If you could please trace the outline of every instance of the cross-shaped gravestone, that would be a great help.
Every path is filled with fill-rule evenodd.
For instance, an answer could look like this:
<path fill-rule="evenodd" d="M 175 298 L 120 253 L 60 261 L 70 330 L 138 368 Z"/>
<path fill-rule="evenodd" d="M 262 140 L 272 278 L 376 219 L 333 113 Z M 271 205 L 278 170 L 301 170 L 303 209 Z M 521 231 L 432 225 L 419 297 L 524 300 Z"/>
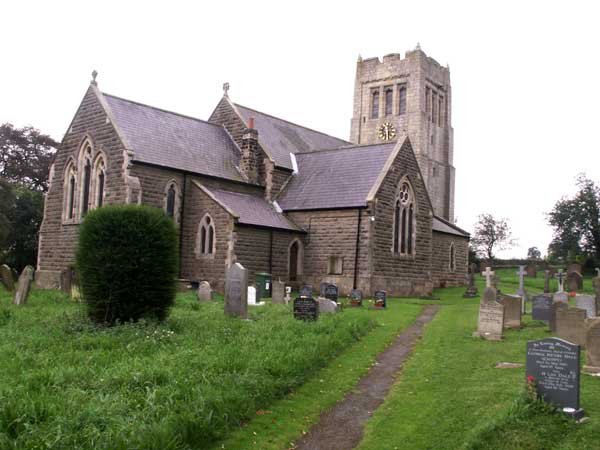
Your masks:
<path fill-rule="evenodd" d="M 491 287 L 491 277 L 496 274 L 493 271 L 492 272 L 490 267 L 486 267 L 486 271 L 484 272 L 482 272 L 482 276 L 485 276 L 486 278 L 486 287 Z"/>
<path fill-rule="evenodd" d="M 562 269 L 559 269 L 557 274 L 555 276 L 558 280 L 558 292 L 564 292 L 563 282 L 564 280 L 564 274 Z"/>
<path fill-rule="evenodd" d="M 522 313 L 525 314 L 526 312 L 526 293 L 524 289 L 524 277 L 526 274 L 525 266 L 519 266 L 519 271 L 515 273 L 520 276 L 519 277 L 519 287 L 516 294 L 521 297 L 522 301 Z"/>

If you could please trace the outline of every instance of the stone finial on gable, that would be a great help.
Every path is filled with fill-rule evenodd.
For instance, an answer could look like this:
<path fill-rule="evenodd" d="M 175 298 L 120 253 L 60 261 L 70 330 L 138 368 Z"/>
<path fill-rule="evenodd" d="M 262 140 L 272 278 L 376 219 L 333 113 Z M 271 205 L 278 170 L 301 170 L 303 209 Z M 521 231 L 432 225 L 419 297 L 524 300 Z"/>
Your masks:
<path fill-rule="evenodd" d="M 415 50 L 421 50 L 420 42 L 417 42 L 417 44 L 415 48 Z"/>
<path fill-rule="evenodd" d="M 228 97 L 228 91 L 230 87 L 230 86 L 229 82 L 225 82 L 224 84 L 223 82 L 223 93 L 224 97 Z"/>
<path fill-rule="evenodd" d="M 91 74 L 92 75 L 92 79 L 90 83 L 95 86 L 97 86 L 96 77 L 97 79 L 98 72 L 95 70 L 93 70 Z"/>

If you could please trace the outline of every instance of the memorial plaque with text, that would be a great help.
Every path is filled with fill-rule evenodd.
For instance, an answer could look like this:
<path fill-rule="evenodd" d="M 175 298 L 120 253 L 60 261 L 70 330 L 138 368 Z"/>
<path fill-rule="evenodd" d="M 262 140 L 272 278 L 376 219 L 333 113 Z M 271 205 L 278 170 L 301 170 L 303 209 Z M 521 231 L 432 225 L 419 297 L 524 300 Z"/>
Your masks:
<path fill-rule="evenodd" d="M 337 303 L 339 294 L 338 288 L 335 284 L 329 284 L 325 287 L 324 292 L 324 297 Z"/>
<path fill-rule="evenodd" d="M 549 338 L 536 341 L 527 342 L 526 377 L 533 377 L 538 392 L 545 401 L 556 405 L 562 408 L 570 408 L 579 409 L 580 392 L 580 347 L 558 338 Z"/>
<path fill-rule="evenodd" d="M 543 295 L 537 295 L 532 298 L 533 305 L 532 310 L 532 320 L 538 320 L 548 322 L 550 321 L 551 308 L 553 301 L 551 295 Z"/>
<path fill-rule="evenodd" d="M 294 318 L 301 320 L 309 320 L 313 321 L 317 320 L 319 311 L 318 302 L 310 297 L 299 297 L 294 300 L 293 309 Z"/>
<path fill-rule="evenodd" d="M 375 304 L 373 305 L 377 308 L 386 308 L 387 306 L 387 296 L 386 291 L 376 291 L 374 294 Z"/>
<path fill-rule="evenodd" d="M 350 304 L 351 306 L 355 306 L 357 307 L 362 306 L 362 297 L 363 299 L 362 291 L 358 289 L 352 289 L 350 293 Z"/>
<path fill-rule="evenodd" d="M 477 335 L 488 340 L 501 340 L 504 324 L 504 307 L 502 304 L 495 302 L 486 302 L 480 304 Z"/>

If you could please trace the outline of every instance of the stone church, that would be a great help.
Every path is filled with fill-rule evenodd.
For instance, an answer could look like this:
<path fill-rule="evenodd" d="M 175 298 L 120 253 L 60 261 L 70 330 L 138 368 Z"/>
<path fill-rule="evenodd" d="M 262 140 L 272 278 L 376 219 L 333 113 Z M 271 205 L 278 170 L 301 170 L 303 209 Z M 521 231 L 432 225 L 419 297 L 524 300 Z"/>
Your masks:
<path fill-rule="evenodd" d="M 180 280 L 190 286 L 207 279 L 217 291 L 223 291 L 226 269 L 237 261 L 248 269 L 250 281 L 261 271 L 296 286 L 305 283 L 318 286 L 323 280 L 337 284 L 343 294 L 356 286 L 368 294 L 384 288 L 391 295 L 429 295 L 433 287 L 463 284 L 467 270 L 469 235 L 453 223 L 454 202 L 453 131 L 451 123 L 451 92 L 449 72 L 418 47 L 402 56 L 395 54 L 357 61 L 353 114 L 349 142 L 233 102 L 224 84 L 224 95 L 206 121 L 117 97 L 100 91 L 94 77 L 64 137 L 52 165 L 39 242 L 37 286 L 60 287 L 61 273 L 73 265 L 79 225 L 88 211 L 110 204 L 147 204 L 166 210 L 179 232 Z"/>

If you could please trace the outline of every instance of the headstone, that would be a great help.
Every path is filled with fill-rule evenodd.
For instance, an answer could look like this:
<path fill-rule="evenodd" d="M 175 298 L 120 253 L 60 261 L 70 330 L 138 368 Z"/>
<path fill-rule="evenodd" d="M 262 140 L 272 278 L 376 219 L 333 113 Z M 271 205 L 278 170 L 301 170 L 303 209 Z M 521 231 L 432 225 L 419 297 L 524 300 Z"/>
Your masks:
<path fill-rule="evenodd" d="M 521 316 L 522 299 L 520 296 L 502 295 L 499 302 L 501 304 L 504 306 L 504 328 L 521 328 Z"/>
<path fill-rule="evenodd" d="M 300 288 L 299 296 L 302 297 L 311 298 L 312 296 L 312 286 L 310 285 L 305 285 Z"/>
<path fill-rule="evenodd" d="M 598 275 L 592 279 L 592 284 L 595 292 L 596 306 L 596 312 L 600 311 L 600 269 L 596 268 Z"/>
<path fill-rule="evenodd" d="M 258 298 L 258 292 L 257 288 L 253 285 L 247 287 L 247 304 L 253 306 L 262 306 L 266 303 L 263 302 L 259 302 L 260 298 Z"/>
<path fill-rule="evenodd" d="M 337 302 L 338 298 L 338 292 L 339 294 L 338 288 L 336 285 L 332 284 L 328 284 L 325 288 L 325 294 L 322 296 L 336 302 Z"/>
<path fill-rule="evenodd" d="M 387 308 L 387 295 L 386 291 L 380 290 L 381 291 L 376 291 L 374 294 L 374 308 L 378 308 L 382 309 Z"/>
<path fill-rule="evenodd" d="M 490 287 L 486 287 L 484 290 L 483 295 L 480 301 L 480 303 L 484 303 L 495 302 L 497 301 L 497 292 L 494 288 Z"/>
<path fill-rule="evenodd" d="M 294 300 L 293 309 L 294 318 L 301 320 L 308 320 L 313 321 L 317 320 L 319 312 L 319 304 L 316 300 L 311 297 L 299 297 Z"/>
<path fill-rule="evenodd" d="M 545 270 L 544 289 L 544 293 L 550 293 L 550 279 L 551 275 L 550 274 L 550 270 Z"/>
<path fill-rule="evenodd" d="M 13 303 L 16 305 L 24 305 L 27 301 L 33 279 L 34 273 L 34 268 L 31 266 L 26 266 L 23 270 L 20 276 L 18 281 L 18 285 L 15 292 Z"/>
<path fill-rule="evenodd" d="M 575 300 L 575 304 L 577 308 L 584 309 L 586 312 L 586 318 L 592 318 L 597 316 L 596 301 L 595 297 L 588 295 L 576 295 Z"/>
<path fill-rule="evenodd" d="M 473 335 L 490 340 L 501 340 L 503 331 L 504 321 L 504 305 L 494 301 L 492 302 L 484 302 L 480 303 L 478 326 L 477 332 Z"/>
<path fill-rule="evenodd" d="M 317 300 L 319 307 L 319 313 L 335 313 L 339 311 L 339 307 L 337 303 L 334 301 L 330 299 L 322 297 L 318 297 Z"/>
<path fill-rule="evenodd" d="M 551 308 L 553 303 L 552 296 L 547 294 L 540 294 L 542 295 L 537 295 L 532 298 L 532 319 L 537 320 L 544 321 L 548 323 L 550 320 Z"/>
<path fill-rule="evenodd" d="M 284 297 L 285 304 L 289 304 L 289 303 L 291 300 L 291 294 L 292 290 L 291 286 L 286 286 L 285 289 L 286 294 L 285 295 L 285 299 Z"/>
<path fill-rule="evenodd" d="M 558 291 L 556 292 L 564 292 L 564 283 L 565 275 L 562 270 L 563 269 L 559 269 L 557 274 L 554 276 L 557 278 L 558 282 Z"/>
<path fill-rule="evenodd" d="M 15 284 L 13 274 L 9 266 L 5 264 L 1 266 L 0 267 L 0 277 L 7 290 L 11 292 L 15 289 Z"/>
<path fill-rule="evenodd" d="M 569 298 L 567 293 L 563 291 L 564 292 L 558 292 L 554 293 L 553 297 L 553 301 L 555 302 L 559 302 L 563 303 L 568 304 L 568 302 Z"/>
<path fill-rule="evenodd" d="M 588 325 L 586 337 L 586 365 L 583 367 L 585 372 L 600 373 L 600 318 L 593 318 L 588 320 Z"/>
<path fill-rule="evenodd" d="M 226 278 L 225 289 L 225 300 L 224 311 L 226 315 L 240 317 L 246 320 L 247 316 L 247 309 L 248 303 L 247 298 L 248 276 L 247 270 L 239 263 L 235 263 L 228 269 Z"/>
<path fill-rule="evenodd" d="M 199 285 L 197 292 L 197 296 L 198 300 L 199 301 L 203 302 L 212 300 L 212 290 L 210 285 L 208 281 L 202 281 Z"/>
<path fill-rule="evenodd" d="M 553 301 L 553 302 L 550 309 L 550 316 L 548 324 L 549 324 L 549 330 L 554 333 L 556 332 L 556 321 L 558 312 L 564 309 L 568 309 L 568 304 L 563 302 L 559 302 Z"/>
<path fill-rule="evenodd" d="M 574 272 L 583 273 L 583 268 L 581 264 L 577 263 L 573 263 L 569 265 L 567 269 L 567 273 Z"/>
<path fill-rule="evenodd" d="M 515 273 L 520 276 L 519 277 L 519 287 L 516 293 L 517 296 L 521 297 L 521 301 L 522 311 L 524 315 L 526 312 L 526 308 L 527 294 L 524 288 L 524 277 L 526 274 L 525 266 L 519 266 L 519 271 Z"/>
<path fill-rule="evenodd" d="M 567 287 L 570 292 L 581 290 L 583 287 L 583 278 L 581 274 L 577 272 L 569 272 L 567 275 Z"/>
<path fill-rule="evenodd" d="M 583 416 L 583 412 L 580 408 L 580 346 L 557 338 L 547 338 L 536 341 L 529 341 L 527 345 L 526 366 L 526 379 L 532 379 L 536 386 L 537 392 L 544 401 L 556 405 L 562 409 L 571 407 L 574 411 L 567 410 L 575 417 Z"/>
<path fill-rule="evenodd" d="M 538 277 L 537 276 L 537 268 L 535 265 L 531 264 L 529 264 L 528 266 L 527 264 L 526 271 L 527 277 L 534 278 Z"/>
<path fill-rule="evenodd" d="M 325 291 L 327 287 L 331 283 L 326 282 L 322 282 L 321 284 L 320 282 L 319 295 L 322 297 L 326 296 L 325 295 Z"/>
<path fill-rule="evenodd" d="M 475 284 L 475 274 L 476 266 L 473 262 L 470 272 L 467 275 L 467 288 L 464 294 L 463 293 L 463 298 L 475 298 L 478 294 L 478 290 Z"/>
<path fill-rule="evenodd" d="M 352 289 L 350 293 L 350 306 L 357 307 L 361 307 L 362 305 L 362 297 L 363 299 L 362 291 L 358 289 Z"/>
<path fill-rule="evenodd" d="M 280 281 L 273 281 L 272 288 L 272 297 L 271 302 L 274 304 L 284 304 L 285 302 L 284 296 L 285 294 L 285 283 Z"/>
<path fill-rule="evenodd" d="M 61 271 L 60 287 L 62 291 L 70 296 L 72 292 L 74 270 L 75 269 L 71 267 L 67 267 Z"/>
<path fill-rule="evenodd" d="M 586 311 L 578 308 L 557 309 L 556 316 L 556 329 L 555 333 L 557 337 L 585 347 L 586 323 L 585 325 Z"/>
<path fill-rule="evenodd" d="M 487 288 L 492 287 L 492 276 L 496 275 L 495 274 L 491 269 L 490 267 L 486 267 L 486 270 L 480 274 L 486 278 L 486 286 Z"/>

